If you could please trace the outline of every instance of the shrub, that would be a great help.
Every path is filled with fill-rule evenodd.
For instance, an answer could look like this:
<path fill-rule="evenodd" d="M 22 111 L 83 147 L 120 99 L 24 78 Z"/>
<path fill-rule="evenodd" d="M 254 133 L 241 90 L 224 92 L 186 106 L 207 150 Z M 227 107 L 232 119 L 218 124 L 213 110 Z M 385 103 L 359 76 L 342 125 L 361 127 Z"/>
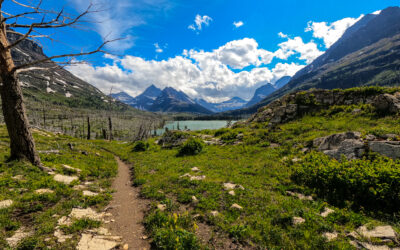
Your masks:
<path fill-rule="evenodd" d="M 221 139 L 225 142 L 230 142 L 236 139 L 238 134 L 236 131 L 231 131 L 227 133 L 226 133 L 221 136 Z"/>
<path fill-rule="evenodd" d="M 249 230 L 248 226 L 244 225 L 233 225 L 229 230 L 229 236 L 235 240 L 241 242 L 242 242 L 248 238 L 250 234 L 249 235 Z"/>
<path fill-rule="evenodd" d="M 149 143 L 147 142 L 142 141 L 138 141 L 134 143 L 133 150 L 131 151 L 136 152 L 141 152 L 146 151 L 149 147 Z"/>
<path fill-rule="evenodd" d="M 344 160 L 340 162 L 331 159 L 327 156 L 321 153 L 313 152 L 307 156 L 295 170 L 291 177 L 296 183 L 310 187 L 320 196 L 326 198 L 330 202 L 337 205 L 345 205 L 346 200 L 351 202 L 355 208 L 359 208 L 363 207 L 372 210 L 378 210 L 389 213 L 399 211 L 400 201 L 400 163 L 378 155 L 374 155 L 369 159 L 363 159 L 350 161 Z"/>
<path fill-rule="evenodd" d="M 222 128 L 217 130 L 216 130 L 214 134 L 215 137 L 217 137 L 222 135 L 230 131 L 230 129 L 226 128 Z"/>
<path fill-rule="evenodd" d="M 202 151 L 203 147 L 203 143 L 200 139 L 191 137 L 193 138 L 188 139 L 180 149 L 178 154 L 179 156 L 190 155 L 194 155 L 198 154 Z"/>
<path fill-rule="evenodd" d="M 178 131 L 173 131 L 167 130 L 160 139 L 158 143 L 160 145 L 165 148 L 171 148 L 181 146 L 185 140 L 189 137 L 189 134 L 184 132 Z"/>

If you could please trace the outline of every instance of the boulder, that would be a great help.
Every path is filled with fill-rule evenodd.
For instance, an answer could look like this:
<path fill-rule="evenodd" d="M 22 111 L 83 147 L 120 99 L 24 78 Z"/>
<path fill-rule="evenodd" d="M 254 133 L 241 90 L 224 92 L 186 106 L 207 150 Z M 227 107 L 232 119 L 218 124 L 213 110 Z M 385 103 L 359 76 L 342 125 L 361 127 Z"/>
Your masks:
<path fill-rule="evenodd" d="M 399 159 L 400 157 L 400 142 L 396 141 L 370 141 L 368 145 L 369 145 L 369 149 L 374 152 L 376 152 L 385 156 L 390 157 L 388 158 Z"/>
<path fill-rule="evenodd" d="M 293 217 L 293 223 L 294 225 L 298 225 L 304 223 L 305 221 L 305 219 L 300 217 Z"/>
<path fill-rule="evenodd" d="M 391 114 L 396 113 L 400 111 L 400 97 L 399 93 L 394 94 L 396 95 L 386 94 L 382 94 L 378 96 L 373 100 L 372 104 L 379 112 L 384 113 Z"/>
<path fill-rule="evenodd" d="M 344 133 L 335 134 L 325 137 L 315 139 L 313 142 L 314 147 L 328 155 L 340 161 L 342 154 L 348 159 L 355 159 L 361 157 L 365 151 L 365 147 L 364 143 L 361 138 L 361 133 L 357 132 L 348 132 Z"/>
<path fill-rule="evenodd" d="M 25 228 L 26 227 L 21 227 L 16 231 L 14 235 L 8 238 L 6 238 L 6 240 L 9 246 L 13 248 L 16 248 L 19 243 L 25 238 L 30 236 L 33 235 L 33 231 L 30 231 Z"/>
<path fill-rule="evenodd" d="M 357 232 L 362 236 L 369 239 L 373 238 L 377 238 L 383 240 L 388 239 L 386 240 L 396 241 L 397 239 L 396 233 L 392 227 L 388 225 L 384 226 L 378 226 L 373 229 L 369 230 L 368 229 L 366 226 L 362 226 L 357 229 Z"/>
<path fill-rule="evenodd" d="M 9 208 L 13 203 L 13 201 L 11 200 L 2 200 L 4 201 L 0 201 L 0 209 Z"/>

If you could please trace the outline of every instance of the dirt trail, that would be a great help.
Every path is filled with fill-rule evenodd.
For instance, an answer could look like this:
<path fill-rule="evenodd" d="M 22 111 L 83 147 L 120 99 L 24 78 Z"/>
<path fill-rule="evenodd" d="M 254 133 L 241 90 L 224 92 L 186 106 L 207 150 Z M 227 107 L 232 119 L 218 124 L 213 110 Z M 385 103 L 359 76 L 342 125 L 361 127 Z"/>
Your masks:
<path fill-rule="evenodd" d="M 144 236 L 144 228 L 141 223 L 144 216 L 144 211 L 147 205 L 146 201 L 139 198 L 139 190 L 131 185 L 131 175 L 129 166 L 116 157 L 116 160 L 118 164 L 118 174 L 112 186 L 116 191 L 113 195 L 113 199 L 109 205 L 110 209 L 109 212 L 112 214 L 115 221 L 109 224 L 109 228 L 112 234 L 122 236 L 124 244 L 128 244 L 130 249 L 139 250 L 150 249 L 150 245 L 148 241 L 141 238 Z"/>

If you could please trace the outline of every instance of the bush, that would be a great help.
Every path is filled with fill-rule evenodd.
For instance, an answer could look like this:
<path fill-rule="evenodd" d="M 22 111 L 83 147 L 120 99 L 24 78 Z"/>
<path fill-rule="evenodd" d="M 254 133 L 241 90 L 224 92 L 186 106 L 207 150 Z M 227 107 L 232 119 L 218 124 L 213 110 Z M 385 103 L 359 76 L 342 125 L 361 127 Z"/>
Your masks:
<path fill-rule="evenodd" d="M 226 133 L 221 136 L 221 140 L 223 140 L 225 142 L 230 142 L 236 139 L 238 134 L 236 131 L 231 131 L 227 133 Z"/>
<path fill-rule="evenodd" d="M 230 131 L 230 129 L 226 128 L 222 128 L 217 130 L 216 131 L 214 134 L 215 138 L 216 137 L 220 136 Z"/>
<path fill-rule="evenodd" d="M 149 147 L 149 143 L 147 142 L 142 141 L 138 141 L 134 143 L 133 150 L 131 151 L 136 152 L 141 152 L 146 151 Z"/>
<path fill-rule="evenodd" d="M 203 143 L 200 139 L 191 137 L 193 138 L 188 139 L 180 149 L 178 154 L 179 156 L 190 155 L 194 155 L 198 154 L 202 151 L 203 147 Z"/>
<path fill-rule="evenodd" d="M 346 200 L 350 202 L 355 208 L 364 208 L 372 210 L 377 210 L 389 213 L 399 211 L 400 203 L 400 163 L 378 155 L 374 155 L 369 159 L 356 160 L 350 161 L 344 160 L 340 162 L 331 159 L 327 156 L 321 153 L 313 152 L 305 157 L 300 166 L 296 168 L 291 177 L 296 183 L 310 187 L 320 196 L 325 198 L 333 204 L 343 206 Z"/>

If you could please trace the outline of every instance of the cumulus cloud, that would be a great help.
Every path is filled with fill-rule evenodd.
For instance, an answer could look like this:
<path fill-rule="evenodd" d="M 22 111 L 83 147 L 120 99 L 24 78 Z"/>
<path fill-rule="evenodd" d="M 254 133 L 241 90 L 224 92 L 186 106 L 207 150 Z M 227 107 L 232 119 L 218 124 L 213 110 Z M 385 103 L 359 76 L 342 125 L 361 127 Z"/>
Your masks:
<path fill-rule="evenodd" d="M 90 1 L 74 0 L 67 0 L 78 12 L 82 12 L 88 8 L 89 2 L 93 3 L 93 10 L 97 10 L 94 12 L 87 16 L 94 24 L 94 28 L 101 37 L 105 40 L 121 39 L 107 45 L 108 48 L 114 51 L 123 51 L 134 46 L 136 37 L 135 36 L 132 29 L 141 25 L 145 25 L 147 21 L 160 13 L 164 13 L 172 7 L 171 1 L 165 0 L 139 0 L 135 1 L 127 0 L 115 0 L 111 1 L 107 0 L 94 0 Z"/>
<path fill-rule="evenodd" d="M 203 27 L 203 25 L 205 26 L 209 26 L 209 25 L 212 20 L 212 18 L 206 15 L 202 16 L 198 14 L 197 14 L 194 21 L 194 24 L 189 25 L 188 28 L 194 31 L 201 31 Z"/>
<path fill-rule="evenodd" d="M 304 30 L 307 32 L 313 32 L 313 37 L 323 39 L 326 48 L 330 47 L 343 35 L 345 31 L 355 23 L 361 19 L 365 15 L 362 15 L 358 18 L 345 18 L 332 23 L 322 22 L 316 22 L 310 21 L 307 28 Z"/>
<path fill-rule="evenodd" d="M 254 93 L 254 90 L 267 82 L 274 82 L 285 75 L 293 75 L 305 65 L 291 63 L 279 63 L 271 68 L 258 66 L 270 63 L 273 57 L 273 53 L 259 48 L 257 43 L 254 39 L 246 38 L 228 43 L 215 50 L 209 52 L 192 50 L 183 52 L 182 54 L 166 60 L 146 60 L 140 57 L 128 56 L 114 60 L 114 64 L 97 67 L 91 65 L 79 66 L 70 66 L 69 70 L 80 77 L 107 93 L 113 85 L 115 90 L 123 90 L 134 96 L 139 95 L 150 83 L 162 88 L 169 86 L 185 92 L 193 98 L 203 98 L 209 101 L 221 101 L 226 100 L 234 96 L 238 96 L 245 99 L 250 99 Z M 247 66 L 257 66 L 249 70 L 244 70 L 237 72 L 230 68 L 241 69 Z"/>
<path fill-rule="evenodd" d="M 287 38 L 287 41 L 283 42 L 279 44 L 279 49 L 273 54 L 278 58 L 283 59 L 287 59 L 291 56 L 298 54 L 300 60 L 305 60 L 308 65 L 310 63 L 319 56 L 323 54 L 323 51 L 320 51 L 316 43 L 312 41 L 305 43 L 301 37 L 290 38 L 282 33 L 281 37 Z"/>
<path fill-rule="evenodd" d="M 234 28 L 238 28 L 244 25 L 245 24 L 241 21 L 236 21 L 238 22 L 234 22 L 233 25 L 236 27 Z"/>

